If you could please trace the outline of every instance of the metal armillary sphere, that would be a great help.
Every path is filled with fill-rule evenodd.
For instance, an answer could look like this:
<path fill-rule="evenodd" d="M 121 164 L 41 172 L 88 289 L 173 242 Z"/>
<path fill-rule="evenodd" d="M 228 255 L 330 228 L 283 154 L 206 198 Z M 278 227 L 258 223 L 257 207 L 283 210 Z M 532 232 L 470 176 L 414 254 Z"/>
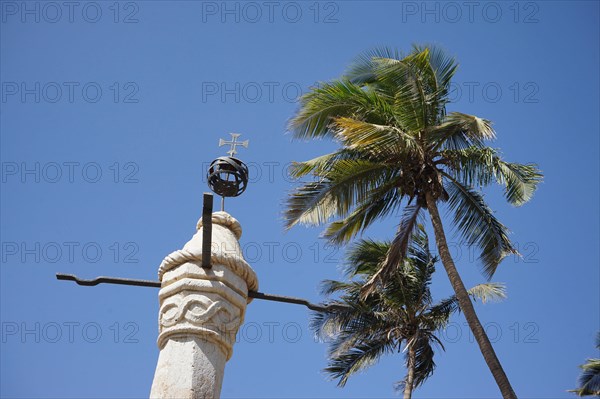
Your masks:
<path fill-rule="evenodd" d="M 222 197 L 234 197 L 238 196 L 244 192 L 247 186 L 248 180 L 248 168 L 243 162 L 236 158 L 230 157 L 219 157 L 210 164 L 207 175 L 208 180 L 208 184 L 211 190 Z"/>
<path fill-rule="evenodd" d="M 210 164 L 207 174 L 208 185 L 213 192 L 222 197 L 221 207 L 224 211 L 224 197 L 236 197 L 242 194 L 245 190 L 247 186 L 249 176 L 248 167 L 240 160 L 234 157 L 237 152 L 235 147 L 240 146 L 247 148 L 249 143 L 249 139 L 238 143 L 237 138 L 241 135 L 236 133 L 229 133 L 232 137 L 232 141 L 219 140 L 219 146 L 230 145 L 229 156 L 219 157 Z"/>

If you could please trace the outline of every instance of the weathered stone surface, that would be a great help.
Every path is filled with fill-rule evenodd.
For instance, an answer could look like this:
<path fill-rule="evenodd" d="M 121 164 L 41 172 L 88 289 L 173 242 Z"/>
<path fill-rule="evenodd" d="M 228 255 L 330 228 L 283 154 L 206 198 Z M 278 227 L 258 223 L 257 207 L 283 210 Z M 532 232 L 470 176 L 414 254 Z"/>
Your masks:
<path fill-rule="evenodd" d="M 225 364 L 232 354 L 236 333 L 243 322 L 246 305 L 252 300 L 248 296 L 248 290 L 257 290 L 258 284 L 255 273 L 243 258 L 238 241 L 242 233 L 240 224 L 226 212 L 215 212 L 212 217 L 213 224 L 211 257 L 212 269 L 201 268 L 203 230 L 201 220 L 197 223 L 197 232 L 182 250 L 176 251 L 167 256 L 159 267 L 159 275 L 162 285 L 159 295 L 159 331 L 158 344 L 160 352 L 150 396 L 152 398 L 219 398 Z"/>

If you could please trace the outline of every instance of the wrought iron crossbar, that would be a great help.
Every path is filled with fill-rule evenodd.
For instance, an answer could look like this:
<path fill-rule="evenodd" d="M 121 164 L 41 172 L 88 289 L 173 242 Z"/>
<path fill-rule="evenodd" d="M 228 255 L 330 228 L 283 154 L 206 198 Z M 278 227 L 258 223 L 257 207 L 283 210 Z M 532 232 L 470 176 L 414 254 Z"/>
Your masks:
<path fill-rule="evenodd" d="M 73 281 L 82 286 L 95 286 L 102 283 L 124 285 L 160 288 L 162 284 L 158 281 L 134 279 L 100 276 L 94 279 L 81 279 L 74 275 L 57 273 L 55 277 L 59 280 Z M 269 294 L 256 291 L 249 291 L 248 296 L 252 298 L 272 301 L 302 305 L 313 311 L 325 312 L 331 310 L 331 306 L 315 304 L 301 298 Z"/>

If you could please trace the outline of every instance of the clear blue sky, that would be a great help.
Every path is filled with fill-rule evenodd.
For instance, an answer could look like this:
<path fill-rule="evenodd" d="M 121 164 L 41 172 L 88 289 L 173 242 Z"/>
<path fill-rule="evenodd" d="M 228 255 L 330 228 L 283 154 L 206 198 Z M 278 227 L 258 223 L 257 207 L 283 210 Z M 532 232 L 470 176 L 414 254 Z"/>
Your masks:
<path fill-rule="evenodd" d="M 295 97 L 314 83 L 338 77 L 359 52 L 382 44 L 407 51 L 413 43 L 438 43 L 460 60 L 452 109 L 494 120 L 499 139 L 495 143 L 511 161 L 538 162 L 546 177 L 532 202 L 519 209 L 503 203 L 498 190 L 490 190 L 486 197 L 510 230 L 524 257 L 505 260 L 493 280 L 507 283 L 509 298 L 501 303 L 476 306 L 517 393 L 524 398 L 569 398 L 584 358 L 595 356 L 594 337 L 599 328 L 599 10 L 597 2 L 411 2 L 407 1 L 257 2 L 142 1 L 126 2 L 0 2 L 1 130 L 1 299 L 0 394 L 4 397 L 147 397 L 157 358 L 157 289 L 115 286 L 81 287 L 54 279 L 55 272 L 74 273 L 84 277 L 103 275 L 153 279 L 163 257 L 190 239 L 200 213 L 206 163 L 225 152 L 217 140 L 237 131 L 251 142 L 239 155 L 251 166 L 252 182 L 243 197 L 227 201 L 227 211 L 240 220 L 244 229 L 241 242 L 265 292 L 305 297 L 319 302 L 318 284 L 322 279 L 340 277 L 338 265 L 343 254 L 318 239 L 319 229 L 298 228 L 284 234 L 281 218 L 282 202 L 292 185 L 285 177 L 285 165 L 293 160 L 303 160 L 336 147 L 331 142 L 295 143 L 285 133 L 286 120 L 295 112 Z M 401 356 L 391 356 L 339 389 L 323 375 L 326 345 L 314 342 L 308 327 L 309 311 L 300 307 L 256 300 L 250 306 L 224 380 L 222 397 L 394 397 L 392 384 L 404 376 Z M 436 355 L 438 367 L 433 377 L 414 394 L 416 398 L 497 398 L 500 394 L 460 315 L 443 337 L 447 351 Z M 476 262 L 465 247 L 452 248 L 467 287 L 483 281 Z M 391 217 L 366 233 L 375 238 L 391 238 L 396 221 Z M 433 283 L 437 299 L 452 292 L 441 266 Z"/>

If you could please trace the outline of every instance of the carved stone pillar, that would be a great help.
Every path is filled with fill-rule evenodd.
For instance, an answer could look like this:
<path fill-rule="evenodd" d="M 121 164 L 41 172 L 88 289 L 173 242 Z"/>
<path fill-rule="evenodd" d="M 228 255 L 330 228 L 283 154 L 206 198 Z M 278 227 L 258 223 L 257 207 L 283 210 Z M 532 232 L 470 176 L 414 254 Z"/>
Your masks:
<path fill-rule="evenodd" d="M 201 267 L 202 249 L 202 218 L 197 225 L 197 232 L 182 250 L 175 251 L 165 258 L 159 268 L 159 278 L 162 284 L 159 294 L 159 331 L 158 344 L 160 352 L 150 396 L 154 398 L 219 398 L 226 361 L 231 357 L 237 331 L 243 322 L 246 306 L 251 300 L 248 296 L 248 290 L 257 290 L 258 284 L 254 270 L 244 261 L 238 241 L 242 232 L 239 222 L 224 211 L 212 214 L 212 232 L 211 269 L 205 269 Z"/>

